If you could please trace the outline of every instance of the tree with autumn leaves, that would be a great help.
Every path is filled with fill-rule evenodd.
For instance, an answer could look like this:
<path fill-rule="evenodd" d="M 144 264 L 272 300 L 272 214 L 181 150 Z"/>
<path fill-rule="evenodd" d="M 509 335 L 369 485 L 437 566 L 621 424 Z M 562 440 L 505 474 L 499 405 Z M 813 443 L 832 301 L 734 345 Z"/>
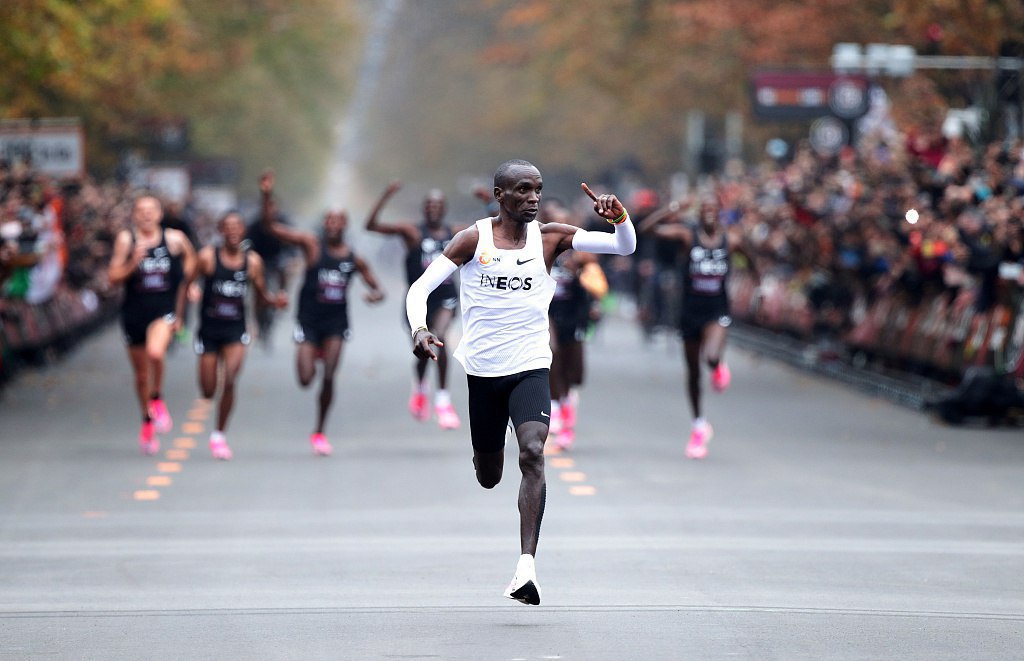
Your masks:
<path fill-rule="evenodd" d="M 698 109 L 711 118 L 749 109 L 748 82 L 752 70 L 769 67 L 828 69 L 832 46 L 838 42 L 911 44 L 920 51 L 954 55 L 995 55 L 1003 41 L 1024 41 L 1024 4 L 1016 0 L 665 0 L 498 1 L 408 0 L 395 21 L 384 72 L 368 102 L 370 125 L 360 128 L 369 156 L 364 165 L 371 179 L 413 178 L 427 172 L 432 186 L 487 169 L 514 153 L 544 164 L 546 173 L 606 172 L 629 166 L 655 178 L 681 166 L 685 114 Z M 332 129 L 345 110 L 361 47 L 355 7 L 372 8 L 375 3 L 356 0 L 2 0 L 0 7 L 0 117 L 80 116 L 87 126 L 90 162 L 110 166 L 121 148 L 138 140 L 140 118 L 189 118 L 195 151 L 238 158 L 243 165 L 242 183 L 250 184 L 263 166 L 276 165 L 285 197 L 295 198 L 316 189 L 334 137 Z M 980 75 L 927 73 L 889 89 L 898 118 L 905 124 L 934 119 L 938 105 L 968 78 L 976 86 Z M 748 123 L 753 146 L 778 127 Z"/>
<path fill-rule="evenodd" d="M 392 159 L 381 170 L 429 162 L 432 153 L 463 153 L 469 163 L 497 162 L 511 152 L 530 156 L 551 169 L 600 171 L 631 163 L 653 177 L 681 168 L 686 112 L 696 110 L 718 119 L 730 110 L 749 114 L 749 74 L 760 68 L 827 69 L 835 42 L 910 44 L 919 51 L 956 55 L 995 55 L 1003 39 L 1024 39 L 1024 3 L 1004 0 L 784 0 L 768 3 L 757 0 L 590 0 L 578 2 L 523 0 L 512 4 L 494 0 L 478 3 L 434 0 L 430 3 L 407 4 L 409 41 L 404 82 L 405 102 L 425 121 L 414 126 L 400 124 L 395 109 L 383 107 L 376 133 L 381 144 L 402 145 L 402 160 Z M 921 104 L 934 104 L 939 91 L 953 86 L 958 76 L 927 72 L 908 82 L 905 94 L 899 81 L 887 81 L 896 111 L 904 122 L 919 121 Z M 757 154 L 765 138 L 786 127 L 747 122 Z M 967 74 L 986 82 L 984 73 Z M 379 157 L 386 160 L 393 150 L 384 150 Z"/>
<path fill-rule="evenodd" d="M 255 181 L 257 171 L 271 163 L 280 168 L 283 189 L 299 196 L 314 191 L 333 140 L 333 127 L 343 106 L 359 41 L 349 1 L 333 0 L 216 0 L 3 0 L 0 11 L 0 118 L 80 116 L 86 129 L 90 165 L 110 172 L 122 149 L 141 143 L 144 121 L 187 118 L 192 125 L 193 149 L 200 153 L 237 158 L 243 166 L 243 181 Z"/>

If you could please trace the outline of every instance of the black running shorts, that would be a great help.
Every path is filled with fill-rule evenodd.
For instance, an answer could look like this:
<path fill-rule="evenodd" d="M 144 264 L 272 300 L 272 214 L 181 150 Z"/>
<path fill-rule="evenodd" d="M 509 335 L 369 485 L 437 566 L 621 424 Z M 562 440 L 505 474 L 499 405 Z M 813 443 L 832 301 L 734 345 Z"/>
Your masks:
<path fill-rule="evenodd" d="M 293 333 L 293 339 L 297 344 L 308 343 L 320 346 L 329 338 L 336 337 L 346 340 L 350 337 L 347 314 L 332 319 L 320 320 L 299 320 Z"/>
<path fill-rule="evenodd" d="M 207 328 L 200 329 L 195 338 L 194 345 L 195 352 L 199 355 L 206 353 L 216 353 L 226 346 L 237 343 L 249 346 L 251 339 L 249 334 L 243 329 L 221 329 L 215 330 Z"/>
<path fill-rule="evenodd" d="M 158 319 L 169 325 L 173 325 L 177 318 L 174 312 L 168 313 L 153 313 L 148 315 L 135 313 L 130 315 L 123 314 L 121 319 L 124 342 L 128 347 L 138 347 L 146 344 L 149 325 Z"/>
<path fill-rule="evenodd" d="M 497 452 L 503 449 L 506 429 L 510 418 L 514 429 L 525 422 L 536 421 L 548 426 L 550 419 L 550 398 L 549 369 L 542 368 L 500 377 L 484 377 L 468 375 L 468 394 L 471 437 L 474 450 L 479 453 Z"/>
<path fill-rule="evenodd" d="M 728 300 L 724 297 L 710 297 L 705 300 L 692 296 L 690 300 L 684 302 L 680 318 L 680 330 L 683 340 L 690 340 L 702 338 L 705 327 L 713 323 L 728 328 L 731 324 L 731 320 Z"/>

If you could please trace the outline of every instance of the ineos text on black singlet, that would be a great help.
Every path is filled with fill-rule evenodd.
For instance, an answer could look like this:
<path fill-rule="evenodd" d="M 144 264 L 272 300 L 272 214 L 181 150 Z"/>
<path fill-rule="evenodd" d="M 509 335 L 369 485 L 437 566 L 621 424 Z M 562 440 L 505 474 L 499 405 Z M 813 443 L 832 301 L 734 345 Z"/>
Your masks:
<path fill-rule="evenodd" d="M 331 256 L 326 245 L 322 243 L 318 262 L 307 269 L 299 297 L 298 318 L 300 323 L 315 323 L 341 319 L 347 319 L 347 290 L 355 269 L 355 256 L 351 251 L 344 257 L 340 258 Z"/>
<path fill-rule="evenodd" d="M 220 258 L 220 250 L 215 250 L 215 268 L 213 274 L 205 280 L 201 308 L 201 328 L 205 331 L 233 331 L 240 334 L 245 332 L 245 302 L 248 289 L 248 275 L 247 271 L 248 253 L 242 252 L 243 263 L 240 269 L 231 269 L 224 265 Z"/>
<path fill-rule="evenodd" d="M 125 316 L 151 319 L 175 312 L 177 292 L 184 276 L 181 255 L 172 255 L 167 244 L 165 233 L 161 230 L 160 244 L 148 249 L 146 255 L 126 281 L 125 292 L 122 310 Z M 134 250 L 135 238 L 133 234 L 132 241 L 132 250 Z"/>
<path fill-rule="evenodd" d="M 706 301 L 710 298 L 727 299 L 726 283 L 730 268 L 730 256 L 727 239 L 724 233 L 717 246 L 710 248 L 700 245 L 697 228 L 692 228 L 692 244 L 684 261 L 684 299 L 691 304 L 700 300 Z"/>

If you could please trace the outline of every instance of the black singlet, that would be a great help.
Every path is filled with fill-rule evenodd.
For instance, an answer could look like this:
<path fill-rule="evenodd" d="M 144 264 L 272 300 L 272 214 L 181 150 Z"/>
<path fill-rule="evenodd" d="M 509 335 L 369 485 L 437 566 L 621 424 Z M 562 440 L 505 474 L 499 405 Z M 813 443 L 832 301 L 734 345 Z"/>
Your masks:
<path fill-rule="evenodd" d="M 248 290 L 248 251 L 242 251 L 243 262 L 240 269 L 231 269 L 224 265 L 220 259 L 220 249 L 214 250 L 215 268 L 213 274 L 205 279 L 200 309 L 201 319 L 201 329 L 205 332 L 244 334 L 246 325 L 245 303 Z"/>
<path fill-rule="evenodd" d="M 350 250 L 345 257 L 338 258 L 330 256 L 327 244 L 321 243 L 319 261 L 307 268 L 304 281 L 299 296 L 298 319 L 301 324 L 325 322 L 347 318 L 347 290 L 353 274 L 356 270 L 354 253 Z"/>
<path fill-rule="evenodd" d="M 719 303 L 728 302 L 726 285 L 730 267 L 730 254 L 727 237 L 724 233 L 718 245 L 709 249 L 700 244 L 698 230 L 695 226 L 692 230 L 692 240 L 691 247 L 685 257 L 683 265 L 683 287 L 684 305 L 689 305 L 714 302 Z"/>
<path fill-rule="evenodd" d="M 178 289 L 184 278 L 182 255 L 172 255 L 167 244 L 164 230 L 161 229 L 160 243 L 148 249 L 146 255 L 126 281 L 122 312 L 123 316 L 145 320 L 150 320 L 175 312 Z M 131 251 L 135 248 L 135 237 L 133 232 L 132 236 Z"/>

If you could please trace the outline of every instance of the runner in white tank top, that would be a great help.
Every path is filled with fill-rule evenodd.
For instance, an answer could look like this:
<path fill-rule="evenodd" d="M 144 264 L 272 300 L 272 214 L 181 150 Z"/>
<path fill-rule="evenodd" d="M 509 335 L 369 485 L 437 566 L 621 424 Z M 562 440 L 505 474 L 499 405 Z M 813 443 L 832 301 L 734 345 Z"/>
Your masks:
<path fill-rule="evenodd" d="M 491 217 L 476 222 L 479 237 L 473 258 L 463 265 L 460 276 L 461 288 L 460 296 L 463 319 L 463 337 L 454 354 L 469 375 L 491 377 L 504 376 L 534 369 L 550 368 L 552 355 L 549 338 L 548 310 L 556 285 L 546 266 L 539 222 L 535 220 L 526 224 L 526 245 L 520 249 L 499 249 L 494 244 Z"/>
<path fill-rule="evenodd" d="M 521 557 L 514 577 L 504 596 L 532 605 L 540 604 L 540 590 L 535 574 L 534 559 L 545 500 L 543 451 L 550 419 L 550 390 L 548 376 L 551 361 L 548 308 L 555 287 L 549 271 L 557 255 L 566 250 L 628 255 L 634 251 L 637 237 L 625 209 L 614 195 L 596 195 L 583 183 L 583 189 L 594 202 L 594 211 L 614 225 L 614 233 L 584 231 L 572 225 L 549 223 L 542 226 L 536 221 L 543 184 L 539 171 L 527 161 L 515 160 L 501 164 L 494 176 L 494 196 L 499 206 L 499 216 L 485 219 L 458 233 L 418 280 L 411 285 L 407 297 L 407 312 L 413 333 L 414 355 L 437 359 L 432 347 L 443 344 L 426 326 L 427 295 L 461 266 L 461 300 L 464 334 L 454 356 L 464 365 L 469 382 L 469 415 L 476 476 L 481 486 L 491 489 L 500 481 L 503 471 L 505 430 L 510 418 L 517 437 L 522 481 L 519 496 Z"/>

